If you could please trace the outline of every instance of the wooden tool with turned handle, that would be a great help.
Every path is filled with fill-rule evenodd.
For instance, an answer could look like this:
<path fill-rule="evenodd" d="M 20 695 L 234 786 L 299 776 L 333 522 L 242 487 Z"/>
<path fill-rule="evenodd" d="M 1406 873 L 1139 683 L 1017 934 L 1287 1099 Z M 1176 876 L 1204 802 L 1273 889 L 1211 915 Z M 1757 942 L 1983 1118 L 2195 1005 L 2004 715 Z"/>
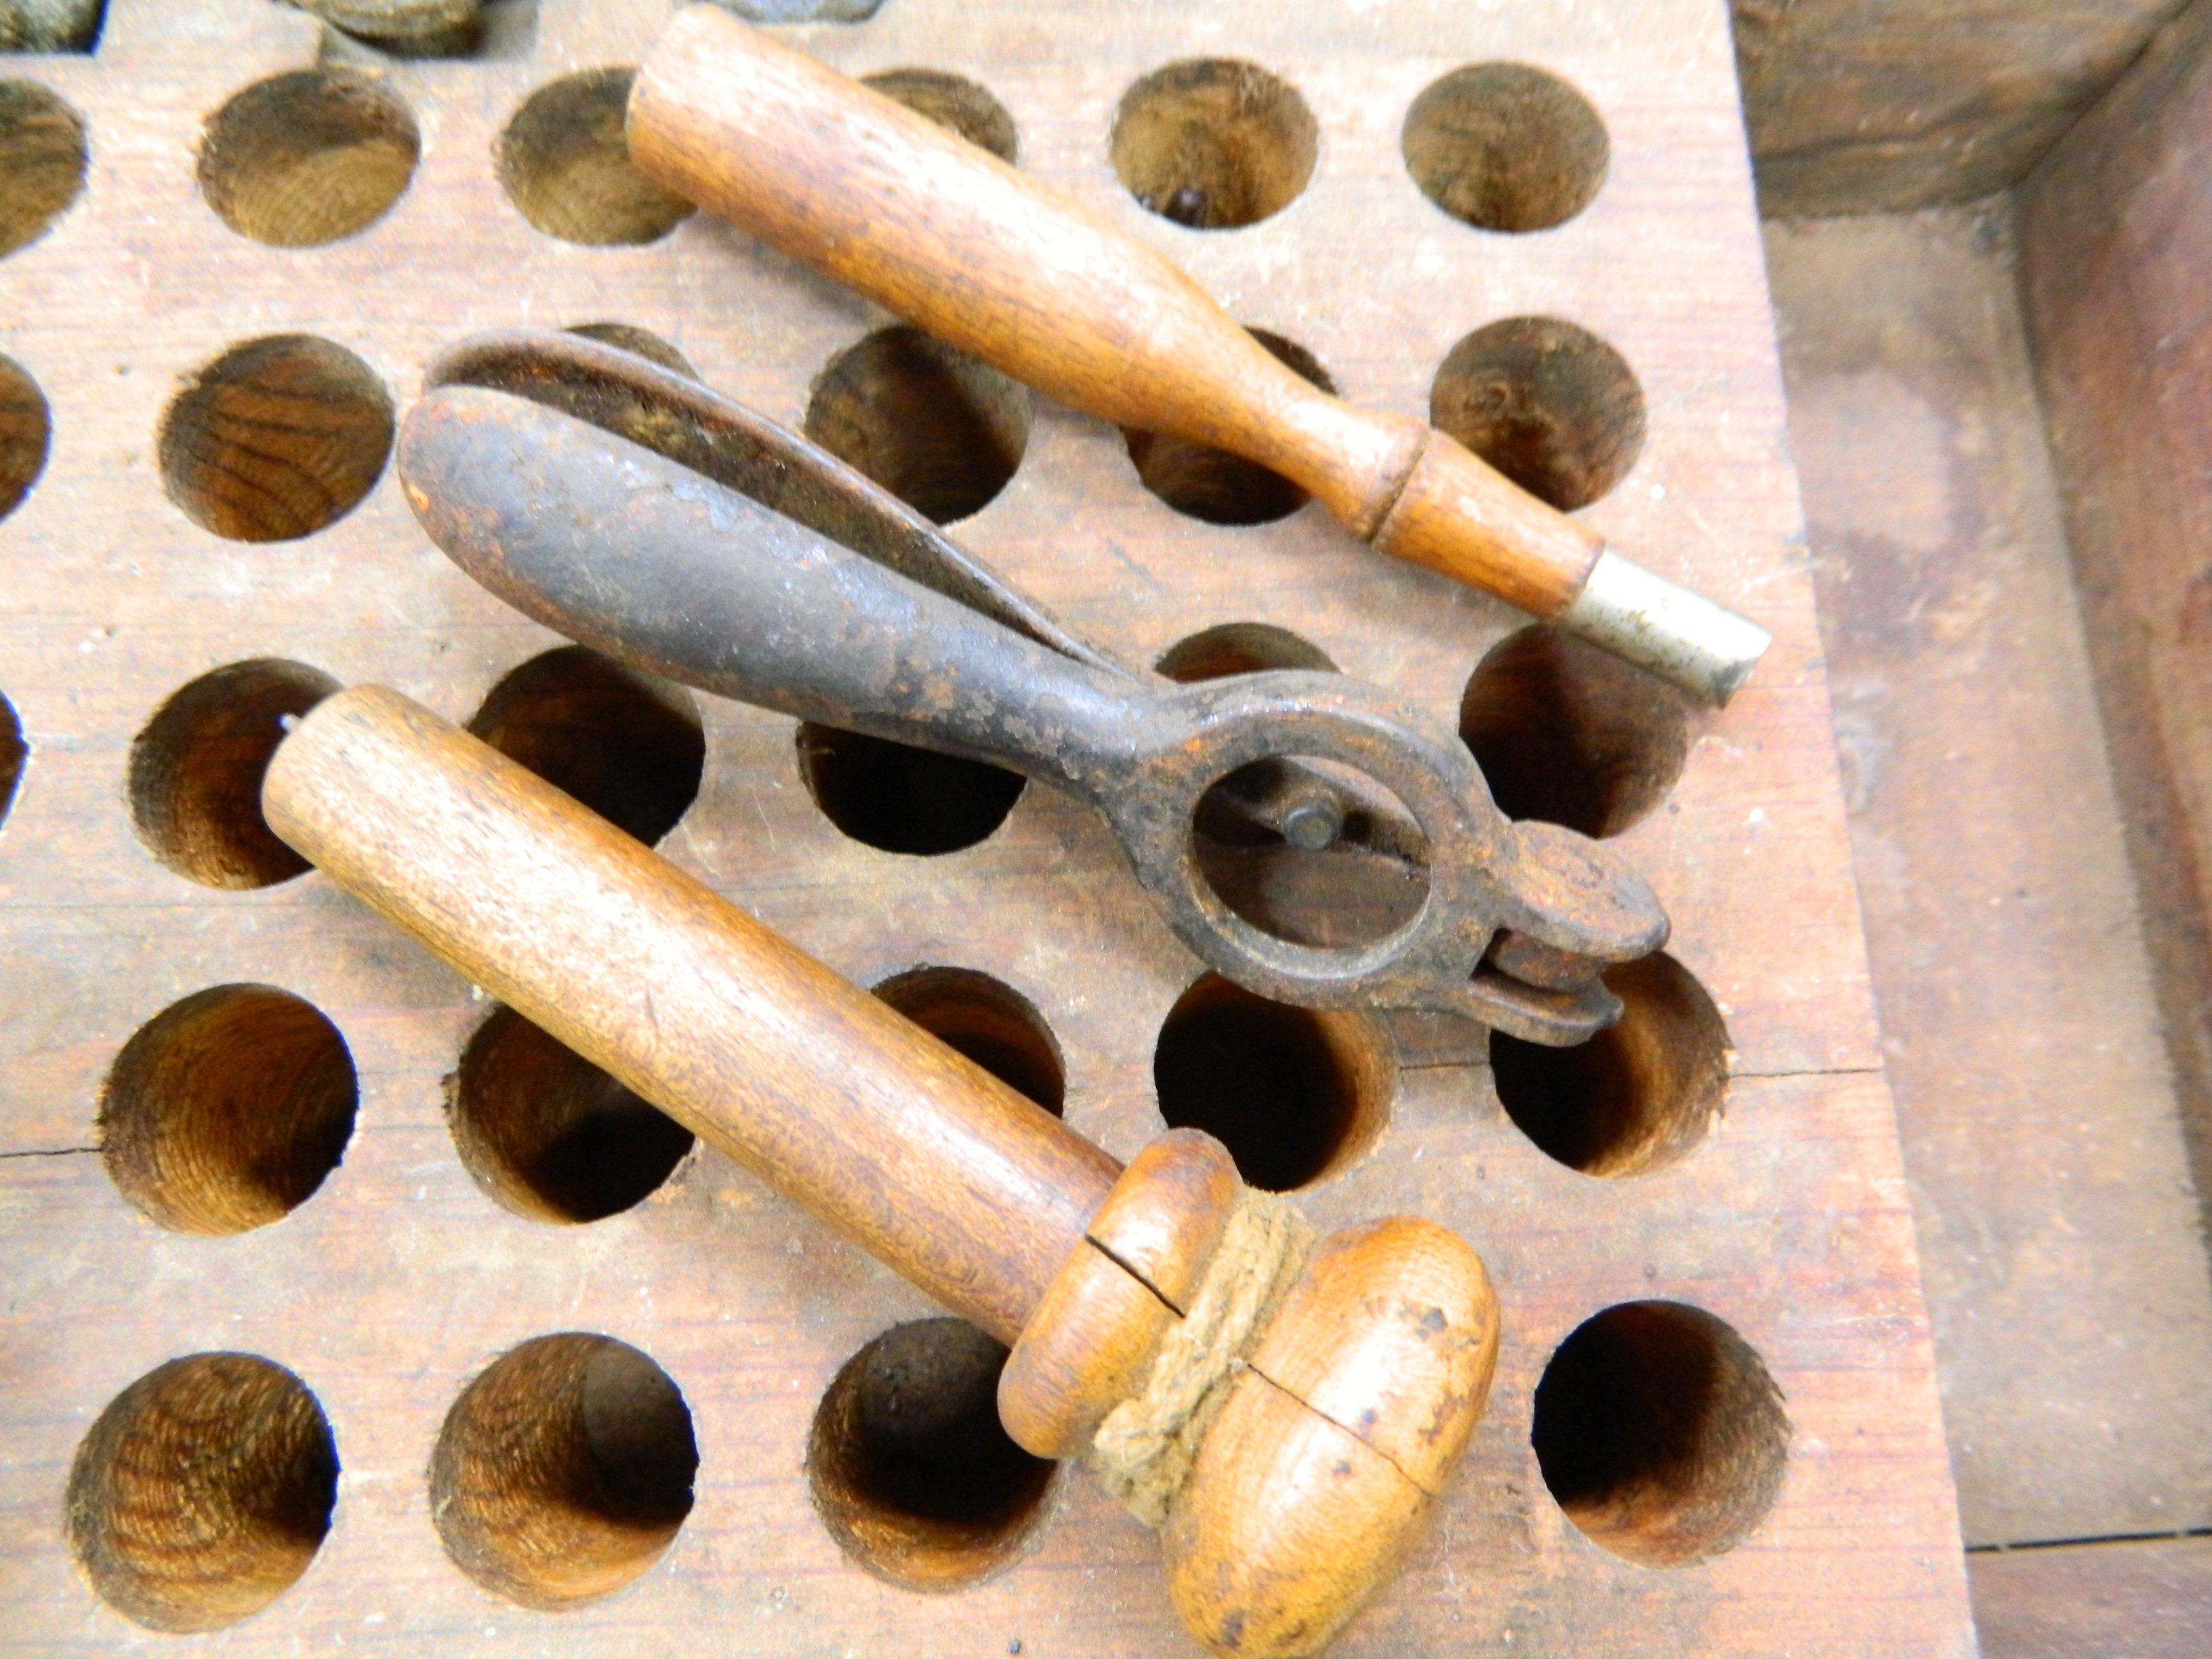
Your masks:
<path fill-rule="evenodd" d="M 1285 476 L 1307 489 L 1353 533 L 1381 550 L 1480 587 L 1609 648 L 1718 707 L 1741 685 L 1770 641 L 1765 629 L 1613 552 L 1592 530 L 1524 492 L 1448 436 L 1412 416 L 1361 410 L 1316 388 L 1274 358 L 1184 273 L 1152 250 L 936 124 L 704 3 L 678 14 L 636 76 L 627 114 L 629 155 L 641 172 L 940 337 L 1066 403 L 1121 424 L 1227 449 Z"/>
<path fill-rule="evenodd" d="M 1316 1653 L 1393 1573 L 1461 1455 L 1486 1401 L 1498 1340 L 1495 1302 L 1480 1258 L 1455 1236 L 1419 1218 L 1393 1218 L 1315 1239 L 1291 1206 L 1243 1186 L 1220 1144 L 1192 1130 L 1170 1132 L 1124 1167 L 1060 1121 L 531 773 L 393 691 L 368 685 L 334 694 L 281 744 L 264 781 L 264 813 L 276 834 L 366 902 L 511 1006 L 1012 1348 L 999 1390 L 1007 1431 L 1036 1455 L 1085 1455 L 1139 1516 L 1161 1527 L 1171 1598 L 1189 1630 L 1216 1652 L 1249 1657 Z"/>

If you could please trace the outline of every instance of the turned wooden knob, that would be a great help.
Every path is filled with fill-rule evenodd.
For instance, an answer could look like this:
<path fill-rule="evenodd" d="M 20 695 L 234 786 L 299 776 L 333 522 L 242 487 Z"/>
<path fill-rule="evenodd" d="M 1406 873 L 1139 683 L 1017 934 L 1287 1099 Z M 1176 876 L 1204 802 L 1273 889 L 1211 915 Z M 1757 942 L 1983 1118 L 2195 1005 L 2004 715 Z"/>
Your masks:
<path fill-rule="evenodd" d="M 1018 1441 L 1040 1455 L 1084 1457 L 1164 1538 L 1172 1600 L 1192 1632 L 1221 1654 L 1288 1656 L 1314 1653 L 1390 1577 L 1480 1417 L 1498 1338 L 1495 1304 L 1480 1261 L 1465 1243 L 1425 1221 L 1394 1218 L 1320 1239 L 1285 1201 L 1244 1186 L 1220 1144 L 1192 1130 L 1164 1135 L 1125 1169 L 1060 1121 L 516 763 L 392 690 L 362 686 L 322 702 L 280 745 L 264 781 L 264 813 L 275 833 L 351 891 L 528 1018 L 1013 1348 L 1000 1389 L 1001 1416 Z"/>
<path fill-rule="evenodd" d="M 1478 1423 L 1492 1377 L 1498 1337 L 1495 1298 L 1480 1258 L 1453 1234 L 1419 1218 L 1395 1218 L 1313 1239 L 1285 1204 L 1243 1187 L 1221 1144 L 1196 1131 L 1172 1130 L 1133 1158 L 1053 1282 L 1001 1373 L 999 1408 L 1009 1434 L 1039 1456 L 1085 1455 L 1142 1518 L 1162 1528 L 1171 1598 L 1188 1627 L 1216 1652 L 1288 1656 L 1316 1652 L 1395 1571 Z M 1241 1297 L 1248 1310 L 1240 1330 L 1221 1331 L 1209 1356 L 1178 1352 L 1182 1336 Z M 1280 1211 L 1252 1247 L 1254 1209 Z M 1133 1474 L 1123 1449 L 1132 1442 L 1150 1455 Z"/>

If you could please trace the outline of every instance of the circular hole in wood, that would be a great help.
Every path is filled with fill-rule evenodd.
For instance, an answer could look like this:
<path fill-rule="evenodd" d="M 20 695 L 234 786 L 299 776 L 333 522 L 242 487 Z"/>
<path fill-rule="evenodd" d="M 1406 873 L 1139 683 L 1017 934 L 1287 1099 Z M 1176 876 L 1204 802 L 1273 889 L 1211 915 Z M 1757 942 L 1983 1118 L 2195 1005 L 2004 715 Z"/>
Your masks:
<path fill-rule="evenodd" d="M 835 356 L 815 380 L 804 425 L 807 436 L 939 525 L 975 514 L 996 497 L 1015 475 L 1026 447 L 1032 418 L 1030 392 L 1004 374 L 910 327 L 901 325 L 877 331 Z"/>
<path fill-rule="evenodd" d="M 1358 769 L 1329 759 L 1291 754 L 1249 763 L 1217 781 L 1201 795 L 1191 823 L 1193 860 L 1207 887 L 1236 916 L 1276 939 L 1313 948 L 1343 949 L 1374 944 L 1397 933 L 1420 916 L 1429 893 L 1429 848 L 1425 836 L 1396 793 Z"/>
<path fill-rule="evenodd" d="M 1313 172 L 1318 151 L 1318 125 L 1302 96 L 1287 82 L 1249 62 L 1206 58 L 1173 63 L 1139 80 L 1124 94 L 1115 113 L 1109 141 L 1109 157 L 1122 183 L 1145 208 L 1177 224 L 1200 230 L 1253 225 L 1283 210 L 1303 191 Z"/>
<path fill-rule="evenodd" d="M 88 137 L 82 118 L 59 97 L 35 82 L 0 79 L 0 257 L 36 240 L 77 199 L 84 183 L 88 159 Z"/>
<path fill-rule="evenodd" d="M 1462 701 L 1460 733 L 1481 768 L 1498 807 L 1510 817 L 1556 823 L 1596 838 L 1618 835 L 1640 821 L 1666 800 L 1686 766 L 1695 710 L 1685 694 L 1603 650 L 1550 625 L 1536 624 L 1518 630 L 1486 654 L 1469 681 Z"/>
<path fill-rule="evenodd" d="M 170 403 L 161 421 L 158 451 L 166 493 L 195 521 L 219 536 L 249 542 L 283 541 L 307 536 L 342 518 L 364 498 L 382 473 L 394 435 L 394 409 L 390 395 L 373 369 L 345 348 L 317 337 L 293 334 L 263 337 L 235 346 L 198 371 Z"/>
<path fill-rule="evenodd" d="M 1168 678 L 1185 684 L 1241 674 L 1275 670 L 1340 671 L 1323 650 L 1288 629 L 1264 623 L 1238 622 L 1217 625 L 1186 637 L 1163 653 L 1155 664 L 1156 671 Z"/>
<path fill-rule="evenodd" d="M 0 825 L 4 825 L 15 800 L 28 757 L 28 748 L 16 710 L 5 695 L 0 695 Z"/>
<path fill-rule="evenodd" d="M 23 501 L 45 467 L 51 443 L 51 411 L 42 392 L 27 371 L 12 359 L 0 355 L 0 520 L 3 520 Z"/>
<path fill-rule="evenodd" d="M 632 353 L 674 373 L 696 380 L 700 377 L 688 359 L 674 346 L 651 331 L 635 325 L 613 321 L 600 321 L 572 325 L 562 331 Z"/>
<path fill-rule="evenodd" d="M 1207 885 L 1237 915 L 1276 937 L 1315 946 L 1344 946 L 1385 938 L 1417 917 L 1427 896 L 1426 840 L 1395 795 L 1349 767 L 1291 756 L 1251 763 L 1219 780 L 1202 798 L 1193 824 L 1193 854 Z M 1338 671 L 1328 654 L 1289 630 L 1263 623 L 1235 622 L 1205 630 L 1170 647 L 1155 665 L 1164 677 L 1186 684 L 1272 670 Z"/>
<path fill-rule="evenodd" d="M 565 1333 L 530 1340 L 504 1353 L 466 1386 L 447 1414 L 428 1471 L 431 1513 L 448 1555 L 478 1585 L 529 1607 L 558 1610 L 620 1589 L 648 1569 L 668 1548 L 691 1509 L 699 1458 L 690 1409 L 676 1383 L 648 1355 L 618 1340 L 596 1334 Z"/>
<path fill-rule="evenodd" d="M 1491 63 L 1459 68 L 1430 84 L 1411 105 L 1401 131 L 1401 149 L 1408 172 L 1425 195 L 1446 213 L 1480 229 L 1514 233 L 1543 230 L 1565 222 L 1586 209 L 1604 182 L 1609 161 L 1609 142 L 1604 123 L 1586 97 L 1562 77 L 1528 64 Z"/>
<path fill-rule="evenodd" d="M 322 246 L 359 233 L 380 219 L 405 191 L 420 155 L 420 133 L 409 107 L 380 82 L 344 69 L 313 69 L 282 73 L 244 88 L 207 121 L 199 150 L 197 178 L 210 207 L 235 232 L 273 246 L 298 247 Z"/>
<path fill-rule="evenodd" d="M 350 38 L 368 43 L 386 57 L 422 59 L 469 58 L 502 58 L 526 56 L 536 6 L 526 0 L 318 0 L 313 10 Z"/>
<path fill-rule="evenodd" d="M 1008 1349 L 966 1321 L 942 1316 L 900 1324 L 866 1344 L 839 1370 L 817 1407 L 810 1437 L 807 1468 L 813 1502 L 828 1531 L 847 1554 L 872 1574 L 908 1589 L 946 1592 L 979 1583 L 1015 1563 L 1035 1546 L 1048 1513 L 1058 1465 L 1024 1452 L 1000 1426 L 996 1391 Z"/>
<path fill-rule="evenodd" d="M 143 844 L 167 867 L 204 885 L 240 890 L 274 884 L 307 871 L 309 862 L 270 831 L 261 812 L 261 787 L 267 766 L 285 734 L 284 718 L 301 716 L 340 687 L 337 680 L 318 670 L 282 659 L 256 659 L 220 667 L 187 684 L 163 703 L 133 742 L 128 764 L 127 793 L 135 825 Z"/>
<path fill-rule="evenodd" d="M 1228 452 L 1182 439 L 1124 428 L 1127 449 L 1142 482 L 1151 492 L 1180 513 L 1217 526 L 1247 526 L 1278 521 L 1296 511 L 1308 500 L 1308 492 L 1280 474 Z M 1270 331 L 1254 328 L 1248 331 L 1278 360 L 1319 389 L 1333 393 L 1336 386 L 1322 366 L 1304 348 Z"/>
<path fill-rule="evenodd" d="M 1609 493 L 1632 469 L 1645 439 L 1646 411 L 1641 386 L 1625 359 L 1602 339 L 1571 323 L 1548 317 L 1515 317 L 1488 325 L 1463 337 L 1446 356 L 1432 384 L 1430 415 L 1434 424 L 1522 488 L 1563 512 L 1589 505 Z"/>
<path fill-rule="evenodd" d="M 690 201 L 646 178 L 630 162 L 624 132 L 624 111 L 635 74 L 631 67 L 610 67 L 573 74 L 540 87 L 520 105 L 496 143 L 494 161 L 502 185 L 522 216 L 539 232 L 571 242 L 596 246 L 649 244 L 666 235 L 693 210 Z"/>
<path fill-rule="evenodd" d="M 802 776 L 816 804 L 841 832 L 865 844 L 887 852 L 934 856 L 960 850 L 984 841 L 1005 822 L 1026 786 L 1024 776 L 994 766 L 809 721 L 799 726 L 795 738 Z"/>
<path fill-rule="evenodd" d="M 1654 1300 L 1614 1305 L 1582 1324 L 1553 1352 L 1535 1391 L 1532 1442 L 1547 1485 L 1565 1514 L 1587 1537 L 1615 1555 L 1649 1567 L 1684 1566 L 1719 1555 L 1742 1542 L 1768 1512 L 1784 1481 L 1791 1430 L 1779 1389 L 1757 1352 L 1726 1322 L 1685 1304 Z"/>
<path fill-rule="evenodd" d="M 922 68 L 898 68 L 863 76 L 863 84 L 902 104 L 1010 165 L 1018 160 L 1018 141 L 1014 120 L 998 99 L 981 85 L 955 74 Z"/>
<path fill-rule="evenodd" d="M 1247 1184 L 1277 1193 L 1304 1188 L 1346 1170 L 1372 1146 L 1387 1119 L 1396 1085 L 1395 1062 L 1370 1020 L 1353 1012 L 1302 1008 L 1263 999 L 1217 975 L 1207 974 L 1187 990 L 1168 1015 L 1158 1038 L 1152 1071 L 1162 1115 L 1170 1127 L 1202 1129 L 1225 1145 Z"/>
<path fill-rule="evenodd" d="M 927 965 L 888 978 L 875 987 L 873 994 L 923 1029 L 1055 1116 L 1062 1114 L 1065 1094 L 1064 1065 L 1060 1046 L 1036 1006 L 1010 987 L 981 971 Z"/>
<path fill-rule="evenodd" d="M 624 666 L 580 645 L 550 650 L 517 666 L 492 688 L 466 729 L 647 846 L 668 835 L 696 799 L 703 774 L 706 741 L 696 702 L 685 689 Z"/>
<path fill-rule="evenodd" d="M 486 1194 L 520 1215 L 556 1223 L 586 1223 L 635 1206 L 665 1182 L 695 1143 L 692 1133 L 514 1010 L 500 1006 L 474 1032 L 447 1085 L 448 1125 L 464 1164 Z"/>
<path fill-rule="evenodd" d="M 141 1625 L 171 1633 L 204 1632 L 235 1623 L 269 1605 L 304 1573 L 331 1526 L 339 1466 L 330 1425 L 313 1394 L 292 1372 L 258 1355 L 216 1351 L 173 1359 L 142 1376 L 107 1404 L 76 1450 L 65 1492 L 66 1524 L 71 1547 L 102 1601 Z"/>
<path fill-rule="evenodd" d="M 1548 1156 L 1584 1174 L 1617 1178 L 1650 1174 L 1679 1160 L 1705 1138 L 1727 1104 L 1731 1049 L 1724 1020 L 1708 994 L 1689 971 L 1664 952 L 1607 970 L 1604 981 L 1624 1002 L 1620 1020 L 1581 1045 L 1552 1048 L 1493 1031 L 1489 1045 L 1495 1085 L 1508 1116 Z"/>
<path fill-rule="evenodd" d="M 212 987 L 177 1001 L 140 1028 L 119 1052 L 103 1083 L 97 1127 L 105 1166 L 115 1185 L 143 1214 L 173 1231 L 209 1236 L 236 1234 L 279 1220 L 312 1195 L 339 1164 L 353 1129 L 359 1096 L 356 1069 L 343 1038 L 328 1018 L 304 1000 L 272 986 L 246 983 Z"/>

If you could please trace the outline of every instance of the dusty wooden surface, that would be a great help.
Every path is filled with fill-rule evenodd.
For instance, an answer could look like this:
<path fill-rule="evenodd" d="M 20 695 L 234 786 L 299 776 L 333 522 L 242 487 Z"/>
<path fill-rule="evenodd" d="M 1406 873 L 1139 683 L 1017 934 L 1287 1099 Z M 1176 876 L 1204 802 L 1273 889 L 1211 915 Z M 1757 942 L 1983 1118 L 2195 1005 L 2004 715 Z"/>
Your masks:
<path fill-rule="evenodd" d="M 2203 277 L 2212 247 L 2206 179 L 2212 173 L 2212 9 L 2198 5 L 2167 30 L 2118 89 L 2041 166 L 2021 192 L 2022 295 L 2090 635 L 2103 719 L 2112 742 L 2177 1076 L 2184 1090 L 2199 1193 L 2212 1193 L 2212 574 L 2205 550 L 2212 543 L 2212 331 L 2203 306 Z"/>
<path fill-rule="evenodd" d="M 1887 0 L 1730 0 L 1762 206 L 1771 216 L 1810 216 L 1890 211 L 1968 201 L 2014 185 L 2117 79 L 2160 25 L 2182 9 L 2187 0 L 1954 0 L 1902 5 Z"/>
<path fill-rule="evenodd" d="M 876 1501 L 868 1526 L 831 1533 L 809 1494 L 809 1433 L 904 1375 L 876 1336 L 932 1310 L 718 1156 L 696 1153 L 635 1206 L 567 1228 L 513 1212 L 471 1179 L 445 1125 L 442 1079 L 489 1010 L 470 988 L 316 877 L 222 891 L 179 874 L 135 834 L 125 786 L 132 738 L 187 682 L 229 663 L 272 657 L 386 682 L 460 720 L 510 671 L 556 642 L 486 597 L 422 542 L 390 479 L 303 539 L 228 540 L 165 496 L 157 433 L 180 381 L 240 342 L 292 330 L 353 351 L 403 404 L 437 346 L 472 327 L 615 320 L 672 343 L 709 381 L 793 422 L 825 365 L 882 318 L 701 216 L 640 246 L 588 247 L 535 230 L 501 188 L 494 143 L 519 104 L 571 69 L 635 61 L 663 9 L 552 3 L 487 56 L 378 72 L 413 114 L 420 161 L 396 206 L 349 240 L 280 250 L 232 231 L 199 198 L 192 155 L 204 121 L 242 87 L 315 62 L 316 26 L 244 0 L 189 8 L 116 0 L 99 58 L 9 63 L 83 118 L 94 155 L 83 198 L 41 239 L 0 260 L 0 337 L 52 410 L 52 453 L 1 535 L 0 685 L 25 732 L 28 763 L 0 838 L 0 1631 L 51 1652 L 106 1652 L 137 1637 L 72 1564 L 60 1525 L 70 1457 L 94 1418 L 163 1361 L 220 1349 L 264 1354 L 306 1383 L 328 1415 L 340 1465 L 331 1533 L 296 1583 L 217 1646 L 1034 1656 L 1181 1651 L 1151 1543 L 1085 1476 L 1005 1487 L 1000 1506 L 925 1522 Z M 1482 1249 L 1497 1281 L 1506 1333 L 1490 1416 L 1409 1575 L 1343 1641 L 1346 1654 L 1600 1651 L 1969 1652 L 1963 1574 L 1899 1151 L 1869 1001 L 1725 16 L 1692 3 L 1579 9 L 1416 3 L 1294 16 L 1275 7 L 1088 9 L 896 0 L 873 22 L 791 37 L 854 70 L 923 65 L 985 83 L 1012 115 L 1024 164 L 1164 247 L 1242 319 L 1308 349 L 1346 394 L 1370 407 L 1419 414 L 1439 364 L 1482 325 L 1525 313 L 1562 317 L 1607 343 L 1640 383 L 1646 429 L 1639 454 L 1587 521 L 1664 574 L 1689 580 L 1776 627 L 1778 642 L 1729 712 L 1695 727 L 1686 771 L 1666 802 L 1615 843 L 1640 862 L 1675 919 L 1672 953 L 1725 1018 L 1736 1075 L 1726 1116 L 1674 1164 L 1637 1181 L 1585 1176 L 1540 1152 L 1502 1109 L 1480 1066 L 1407 1069 L 1364 1158 L 1319 1160 L 1300 1199 L 1320 1224 L 1407 1208 L 1453 1227 Z M 1071 1122 L 1120 1157 L 1160 1127 L 1155 1040 L 1196 973 L 1125 872 L 1102 825 L 1034 787 L 988 839 L 942 858 L 880 852 L 842 835 L 799 775 L 790 721 L 701 699 L 704 781 L 663 850 L 863 985 L 924 963 L 979 969 L 1012 986 L 1049 1027 Z M 1120 434 L 1036 400 L 1009 483 L 955 532 L 1074 623 L 1146 660 L 1202 627 L 1267 622 L 1449 719 L 1483 653 L 1520 620 L 1496 603 L 1360 548 L 1310 504 L 1291 517 L 1238 529 L 1180 515 L 1146 492 Z M 1571 1332 L 1608 1307 L 1670 1297 L 1722 1319 L 1779 1386 L 1793 1431 L 1773 1510 L 1702 1565 L 1641 1565 L 1579 1530 L 1546 1485 L 1531 1423 L 1547 1358 Z M 103 1076 L 127 1040 L 173 1001 L 235 981 L 273 982 L 334 1021 L 359 1073 L 360 1099 L 343 1164 L 280 1223 L 225 1238 L 157 1227 L 119 1194 L 92 1145 Z M 515 1345 L 565 1331 L 604 1333 L 659 1368 L 635 1396 L 653 1542 L 608 1569 L 621 1594 L 555 1615 L 480 1589 L 441 1547 L 426 1469 L 464 1386 Z M 1182 230 L 1124 190 L 1108 158 L 1117 102 L 1142 76 L 1199 52 L 1253 57 L 1290 82 L 1320 135 L 1311 182 L 1255 225 Z M 1557 72 L 1600 112 L 1611 140 L 1602 187 L 1559 229 L 1522 237 L 1483 232 L 1440 212 L 1407 176 L 1399 142 L 1407 112 L 1432 81 L 1496 58 Z M 648 822 L 680 805 L 685 719 L 653 699 L 548 698 L 581 777 L 644 767 Z M 860 1570 L 845 1547 L 925 1535 L 1036 1553 L 987 1584 L 921 1597 Z M 1319 1139 L 1379 1121 L 1311 1075 L 1326 1043 L 1244 1062 L 1281 1066 L 1279 1097 L 1242 1127 Z M 293 357 L 354 431 L 375 399 Z M 315 681 L 264 673 L 248 688 L 272 718 Z M 821 1514 L 847 1514 L 853 1480 L 817 1455 Z M 587 206 L 648 210 L 586 169 Z M 671 1379 L 689 1402 L 680 1436 L 667 1421 Z M 1748 1376 L 1734 1348 L 1711 1349 L 1721 1375 Z M 377 157 L 405 149 L 389 124 L 371 134 Z"/>
<path fill-rule="evenodd" d="M 2019 313 L 2009 216 L 1994 210 L 1768 225 L 1766 237 L 1831 677 L 1861 899 L 1914 1200 L 1965 1533 L 1969 1543 L 2011 1544 L 2202 1525 L 2212 1521 L 2212 1300 L 2185 1136 L 2185 1097 L 2169 1062 L 2144 914 L 2128 861 L 2121 801 L 2097 713 L 2094 681 Z"/>
<path fill-rule="evenodd" d="M 2193 1536 L 2008 1552 L 1976 1553 L 1968 1558 L 1984 1659 L 2070 1659 L 2092 1653 L 2116 1659 L 2195 1659 L 2212 1647 L 2212 1537 Z"/>

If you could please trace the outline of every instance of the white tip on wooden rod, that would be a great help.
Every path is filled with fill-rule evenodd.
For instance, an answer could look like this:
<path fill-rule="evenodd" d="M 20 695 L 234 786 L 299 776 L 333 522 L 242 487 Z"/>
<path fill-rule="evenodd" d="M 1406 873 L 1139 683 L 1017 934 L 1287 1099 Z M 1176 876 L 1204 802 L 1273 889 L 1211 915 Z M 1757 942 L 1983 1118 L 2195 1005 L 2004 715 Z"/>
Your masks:
<path fill-rule="evenodd" d="M 1713 707 L 1723 707 L 1745 680 L 1772 641 L 1767 629 L 1607 549 L 1601 553 L 1577 599 L 1556 619 L 1559 625 L 1654 673 Z"/>

